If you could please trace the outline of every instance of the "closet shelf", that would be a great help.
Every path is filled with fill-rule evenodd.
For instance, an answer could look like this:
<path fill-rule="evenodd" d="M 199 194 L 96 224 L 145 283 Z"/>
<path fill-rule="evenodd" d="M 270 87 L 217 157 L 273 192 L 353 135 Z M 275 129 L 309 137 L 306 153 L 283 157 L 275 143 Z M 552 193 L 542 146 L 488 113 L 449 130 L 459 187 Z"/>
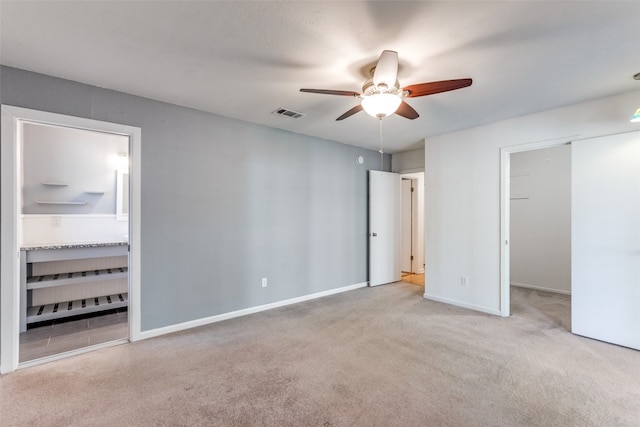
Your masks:
<path fill-rule="evenodd" d="M 100 191 L 96 190 L 95 191 L 91 190 L 88 190 L 83 192 L 87 194 L 98 195 L 102 195 L 106 193 L 104 191 Z"/>
<path fill-rule="evenodd" d="M 64 183 L 60 182 L 42 182 L 42 185 L 47 186 L 64 187 L 68 186 L 69 184 Z"/>
<path fill-rule="evenodd" d="M 99 281 L 120 279 L 121 278 L 127 278 L 128 271 L 127 267 L 112 268 L 99 270 L 84 271 L 36 276 L 27 277 L 27 290 L 46 288 L 54 286 L 60 286 Z"/>
<path fill-rule="evenodd" d="M 128 306 L 128 293 L 117 294 L 83 299 L 65 302 L 35 306 L 28 308 L 27 313 L 27 323 L 32 323 L 46 321 L 64 317 L 73 316 L 95 312 L 126 307 Z"/>
<path fill-rule="evenodd" d="M 84 201 L 72 201 L 68 202 L 60 201 L 36 201 L 36 204 L 60 205 L 85 205 L 88 203 Z"/>

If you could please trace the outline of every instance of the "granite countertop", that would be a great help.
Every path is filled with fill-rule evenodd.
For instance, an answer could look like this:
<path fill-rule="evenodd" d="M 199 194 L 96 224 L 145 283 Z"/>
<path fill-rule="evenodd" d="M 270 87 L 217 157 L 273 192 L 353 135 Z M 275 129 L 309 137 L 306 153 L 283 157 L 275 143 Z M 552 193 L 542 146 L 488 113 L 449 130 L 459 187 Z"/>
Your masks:
<path fill-rule="evenodd" d="M 29 251 L 38 250 L 67 249 L 92 248 L 102 247 L 121 246 L 128 245 L 128 242 L 122 241 L 113 241 L 107 242 L 101 241 L 103 242 L 88 242 L 66 243 L 44 243 L 36 245 L 29 245 L 21 246 L 21 250 Z"/>

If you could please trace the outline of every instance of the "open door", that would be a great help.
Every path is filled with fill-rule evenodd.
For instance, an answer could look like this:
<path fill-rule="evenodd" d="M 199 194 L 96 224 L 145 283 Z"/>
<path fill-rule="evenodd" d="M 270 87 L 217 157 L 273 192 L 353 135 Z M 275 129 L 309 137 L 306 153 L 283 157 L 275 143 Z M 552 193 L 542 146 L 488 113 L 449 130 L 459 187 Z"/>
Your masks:
<path fill-rule="evenodd" d="M 640 350 L 640 132 L 635 132 L 573 142 L 572 155 L 572 333 Z"/>
<path fill-rule="evenodd" d="M 401 225 L 401 178 L 399 174 L 377 171 L 369 171 L 369 286 L 376 286 L 401 280 L 400 255 Z"/>

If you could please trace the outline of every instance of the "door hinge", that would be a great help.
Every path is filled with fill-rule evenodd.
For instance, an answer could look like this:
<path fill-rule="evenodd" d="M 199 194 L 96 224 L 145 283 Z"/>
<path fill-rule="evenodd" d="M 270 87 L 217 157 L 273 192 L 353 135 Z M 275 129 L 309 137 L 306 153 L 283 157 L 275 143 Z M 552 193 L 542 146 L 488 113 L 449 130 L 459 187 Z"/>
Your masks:
<path fill-rule="evenodd" d="M 414 256 L 411 256 L 410 259 L 413 260 L 414 258 Z"/>
<path fill-rule="evenodd" d="M 411 192 L 414 192 L 414 188 L 412 186 L 411 188 Z"/>

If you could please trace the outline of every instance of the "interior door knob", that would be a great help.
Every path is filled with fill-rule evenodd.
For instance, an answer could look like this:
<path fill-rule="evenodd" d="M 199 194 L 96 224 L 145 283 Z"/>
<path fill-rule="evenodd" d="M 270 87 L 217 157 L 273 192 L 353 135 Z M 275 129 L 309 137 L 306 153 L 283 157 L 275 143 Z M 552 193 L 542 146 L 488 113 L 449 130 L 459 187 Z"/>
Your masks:
<path fill-rule="evenodd" d="M 374 233 L 370 233 L 370 236 L 375 237 L 377 236 L 377 233 L 373 232 Z"/>

